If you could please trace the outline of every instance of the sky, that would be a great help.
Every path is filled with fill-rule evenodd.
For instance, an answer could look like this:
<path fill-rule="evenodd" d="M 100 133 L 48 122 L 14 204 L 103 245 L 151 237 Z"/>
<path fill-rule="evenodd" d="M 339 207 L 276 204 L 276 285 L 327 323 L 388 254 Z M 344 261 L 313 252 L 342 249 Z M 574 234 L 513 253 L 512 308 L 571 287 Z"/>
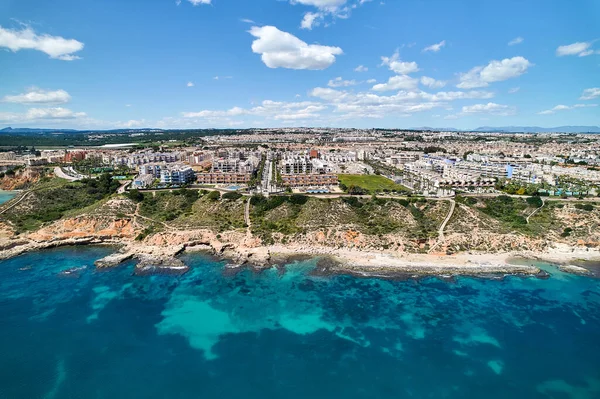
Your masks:
<path fill-rule="evenodd" d="M 89 129 L 146 128 L 231 128 L 311 126 L 373 128 L 450 127 L 469 130 L 481 126 L 525 126 L 600 125 L 600 1 L 594 0 L 203 0 L 1 0 L 0 5 L 0 126 Z"/>

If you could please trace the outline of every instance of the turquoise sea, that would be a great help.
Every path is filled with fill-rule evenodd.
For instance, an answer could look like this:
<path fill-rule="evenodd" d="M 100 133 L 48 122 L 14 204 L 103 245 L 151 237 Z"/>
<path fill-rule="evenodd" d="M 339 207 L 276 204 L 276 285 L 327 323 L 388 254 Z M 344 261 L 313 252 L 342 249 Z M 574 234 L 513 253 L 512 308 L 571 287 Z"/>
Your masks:
<path fill-rule="evenodd" d="M 247 398 L 346 398 L 589 399 L 600 398 L 600 279 L 563 274 L 549 264 L 543 267 L 552 274 L 548 279 L 510 277 L 500 280 L 466 278 L 393 281 L 345 276 L 311 276 L 316 260 L 299 262 L 258 273 L 247 270 L 236 273 L 224 270 L 225 264 L 199 254 L 183 258 L 192 270 L 184 276 L 133 276 L 133 262 L 105 272 L 93 269 L 93 261 L 111 252 L 110 248 L 76 247 L 33 253 L 0 262 L 0 398 L 109 398 Z M 60 272 L 78 267 L 69 275 Z"/>
<path fill-rule="evenodd" d="M 16 196 L 17 193 L 13 191 L 8 191 L 0 190 L 0 204 L 1 204 L 8 201 Z"/>

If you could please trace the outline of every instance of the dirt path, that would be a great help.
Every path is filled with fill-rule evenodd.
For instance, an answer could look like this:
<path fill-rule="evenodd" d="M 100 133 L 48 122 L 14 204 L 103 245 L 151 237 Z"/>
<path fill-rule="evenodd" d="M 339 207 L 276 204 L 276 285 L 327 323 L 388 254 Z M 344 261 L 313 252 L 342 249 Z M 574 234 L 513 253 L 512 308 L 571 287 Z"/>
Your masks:
<path fill-rule="evenodd" d="M 528 225 L 529 223 L 529 221 L 532 216 L 533 216 L 540 210 L 544 207 L 545 203 L 544 199 L 542 197 L 542 205 L 534 210 L 530 215 L 526 217 L 526 221 Z"/>
<path fill-rule="evenodd" d="M 440 226 L 438 230 L 438 239 L 436 243 L 428 252 L 432 252 L 438 245 L 442 244 L 445 240 L 445 238 L 444 231 L 447 224 L 450 220 L 453 215 L 454 211 L 455 211 L 456 203 L 454 200 L 450 200 L 451 206 L 447 216 L 446 217 Z"/>
<path fill-rule="evenodd" d="M 248 198 L 245 205 L 244 219 L 247 226 L 247 236 L 250 237 L 252 236 L 251 229 L 250 209 L 250 198 Z"/>

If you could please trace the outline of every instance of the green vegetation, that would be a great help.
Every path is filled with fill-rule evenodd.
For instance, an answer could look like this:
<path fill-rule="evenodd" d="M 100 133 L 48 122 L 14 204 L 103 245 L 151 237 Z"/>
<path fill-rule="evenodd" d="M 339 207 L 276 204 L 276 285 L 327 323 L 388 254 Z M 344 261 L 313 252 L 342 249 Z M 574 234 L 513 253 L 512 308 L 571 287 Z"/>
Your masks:
<path fill-rule="evenodd" d="M 153 195 L 145 195 L 140 206 L 140 214 L 157 221 L 171 221 L 183 215 L 189 214 L 195 201 L 198 199 L 198 192 L 194 190 L 184 189 L 179 189 L 172 192 L 158 192 Z"/>
<path fill-rule="evenodd" d="M 221 197 L 222 199 L 234 201 L 239 199 L 243 197 L 243 195 L 235 191 L 231 192 L 224 193 Z"/>
<path fill-rule="evenodd" d="M 588 203 L 586 204 L 577 203 L 575 206 L 576 209 L 584 210 L 585 211 L 590 212 L 594 210 L 594 206 L 593 205 Z"/>
<path fill-rule="evenodd" d="M 516 229 L 522 228 L 523 226 L 527 225 L 527 221 L 523 215 L 523 211 L 527 206 L 524 201 L 518 198 L 513 198 L 506 195 L 502 195 L 498 197 L 484 199 L 485 207 L 481 209 L 482 212 L 502 222 L 511 228 Z"/>
<path fill-rule="evenodd" d="M 208 228 L 217 232 L 221 232 L 238 229 L 246 227 L 244 220 L 244 207 L 245 199 L 241 198 L 235 199 L 226 199 L 225 194 L 221 200 L 209 198 L 210 193 L 203 195 L 201 191 L 201 197 L 194 202 L 189 211 L 169 223 L 169 225 L 177 228 L 188 229 Z"/>
<path fill-rule="evenodd" d="M 138 203 L 144 200 L 144 194 L 139 191 L 140 190 L 134 189 L 132 190 L 131 190 L 125 194 L 128 198 L 137 203 Z"/>
<path fill-rule="evenodd" d="M 251 197 L 252 232 L 268 243 L 273 243 L 278 236 L 284 242 L 291 239 L 290 235 L 326 229 L 330 229 L 341 232 L 356 231 L 369 235 L 382 237 L 387 234 L 398 233 L 418 242 L 435 236 L 440 223 L 447 213 L 449 204 L 443 201 L 428 201 L 421 199 L 412 200 L 380 198 L 374 197 L 367 199 L 352 197 L 345 197 L 334 199 L 319 199 L 298 195 L 265 198 L 261 196 Z M 382 245 L 386 245 L 382 240 Z"/>
<path fill-rule="evenodd" d="M 543 201 L 539 196 L 535 196 L 531 197 L 528 197 L 526 200 L 527 204 L 532 207 L 538 208 L 542 206 L 544 202 Z"/>
<path fill-rule="evenodd" d="M 39 228 L 43 223 L 57 220 L 70 212 L 88 207 L 106 198 L 117 191 L 120 184 L 108 174 L 103 174 L 97 179 L 86 179 L 76 182 L 70 182 L 60 179 L 43 178 L 34 188 L 27 200 L 7 212 L 3 215 L 13 224 L 18 232 L 30 231 Z"/>
<path fill-rule="evenodd" d="M 357 195 L 364 194 L 371 194 L 383 192 L 408 192 L 407 188 L 394 182 L 386 177 L 377 175 L 339 175 L 340 185 L 343 189 L 345 186 L 348 193 Z"/>
<path fill-rule="evenodd" d="M 512 228 L 520 228 L 527 224 L 526 218 L 523 214 L 523 210 L 527 207 L 526 203 L 520 199 L 502 195 L 497 197 L 484 199 L 485 207 L 480 210 L 490 216 L 507 224 Z"/>
<path fill-rule="evenodd" d="M 210 191 L 206 196 L 207 199 L 212 201 L 216 201 L 220 199 L 221 197 L 221 195 L 219 191 Z"/>
<path fill-rule="evenodd" d="M 573 231 L 573 229 L 569 227 L 566 227 L 561 234 L 561 237 L 565 238 L 570 236 Z"/>
<path fill-rule="evenodd" d="M 528 184 L 520 182 L 516 180 L 512 180 L 500 179 L 495 185 L 496 189 L 512 195 L 528 195 L 532 196 L 538 192 L 541 186 L 536 184 Z"/>

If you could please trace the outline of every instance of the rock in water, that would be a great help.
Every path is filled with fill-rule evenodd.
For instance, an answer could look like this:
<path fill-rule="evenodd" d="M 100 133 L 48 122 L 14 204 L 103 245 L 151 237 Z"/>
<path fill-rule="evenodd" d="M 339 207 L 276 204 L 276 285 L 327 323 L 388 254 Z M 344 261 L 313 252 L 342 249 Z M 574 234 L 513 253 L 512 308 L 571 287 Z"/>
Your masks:
<path fill-rule="evenodd" d="M 125 261 L 130 259 L 133 257 L 133 253 L 127 252 L 129 253 L 115 253 L 107 256 L 101 259 L 96 260 L 94 263 L 96 267 L 101 268 L 105 268 L 114 267 L 120 264 Z"/>
<path fill-rule="evenodd" d="M 164 274 L 175 275 L 181 275 L 186 273 L 190 268 L 180 260 L 174 257 L 162 256 L 138 255 L 139 262 L 135 268 L 135 274 L 138 275 Z"/>

